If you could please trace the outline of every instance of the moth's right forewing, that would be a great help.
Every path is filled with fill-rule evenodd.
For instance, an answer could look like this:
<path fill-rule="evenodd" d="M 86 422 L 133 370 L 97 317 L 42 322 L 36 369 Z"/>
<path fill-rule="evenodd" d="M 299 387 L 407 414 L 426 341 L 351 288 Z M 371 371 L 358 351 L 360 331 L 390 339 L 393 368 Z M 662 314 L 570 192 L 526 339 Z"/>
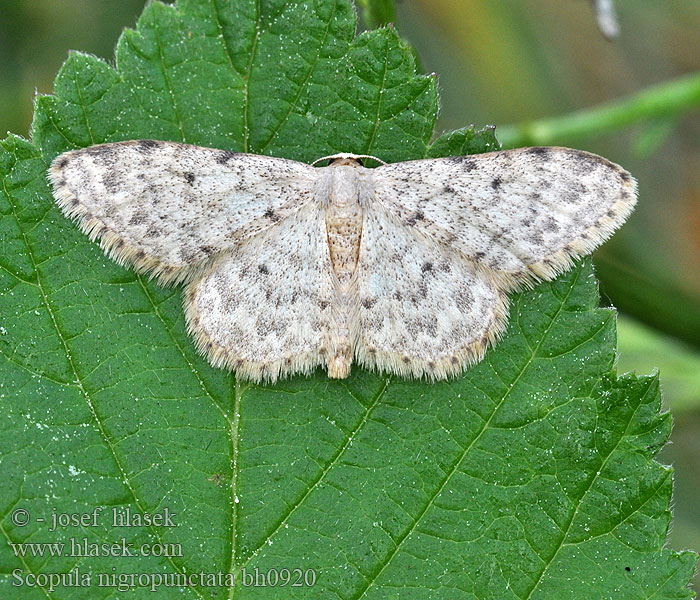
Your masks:
<path fill-rule="evenodd" d="M 206 260 L 273 226 L 297 211 L 313 198 L 316 173 L 312 167 L 295 161 L 152 140 L 138 140 L 99 145 L 62 154 L 53 161 L 49 174 L 57 201 L 66 215 L 77 220 L 82 230 L 100 243 L 119 262 L 135 266 L 138 270 L 152 274 L 162 282 L 186 279 Z"/>
<path fill-rule="evenodd" d="M 634 179 L 622 168 L 599 156 L 577 150 L 554 148 L 527 148 L 470 156 L 422 160 L 391 164 L 374 169 L 375 199 L 399 218 L 402 223 L 458 251 L 486 275 L 505 289 L 512 289 L 525 282 L 551 278 L 569 266 L 572 259 L 593 250 L 612 234 L 629 215 L 636 201 L 636 185 Z"/>

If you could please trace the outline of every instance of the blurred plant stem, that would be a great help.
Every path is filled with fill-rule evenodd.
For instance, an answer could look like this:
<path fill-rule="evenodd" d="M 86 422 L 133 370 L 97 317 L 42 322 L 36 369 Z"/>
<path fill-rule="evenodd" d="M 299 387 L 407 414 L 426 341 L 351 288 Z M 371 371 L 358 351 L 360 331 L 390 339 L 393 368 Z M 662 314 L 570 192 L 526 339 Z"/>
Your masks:
<path fill-rule="evenodd" d="M 395 22 L 395 10 L 393 0 L 357 0 L 357 4 L 362 8 L 362 17 L 364 25 L 367 29 L 371 29 Z"/>
<path fill-rule="evenodd" d="M 559 145 L 576 139 L 616 130 L 641 121 L 654 120 L 676 116 L 700 106 L 700 72 L 698 72 L 648 88 L 627 98 L 610 102 L 594 108 L 579 111 L 568 115 L 497 127 L 496 132 L 498 138 L 504 148 L 539 145 Z"/>

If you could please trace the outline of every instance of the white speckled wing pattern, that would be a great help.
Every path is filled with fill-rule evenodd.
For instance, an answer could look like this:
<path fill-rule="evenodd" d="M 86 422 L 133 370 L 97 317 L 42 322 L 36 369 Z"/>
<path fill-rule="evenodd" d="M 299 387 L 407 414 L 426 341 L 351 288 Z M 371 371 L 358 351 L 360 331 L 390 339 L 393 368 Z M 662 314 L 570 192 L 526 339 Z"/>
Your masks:
<path fill-rule="evenodd" d="M 412 227 L 402 226 L 397 217 L 388 213 L 380 204 L 374 210 L 366 211 L 357 274 L 359 336 L 356 351 L 357 360 L 363 365 L 398 373 L 404 376 L 442 378 L 461 372 L 465 366 L 481 359 L 488 344 L 494 342 L 504 329 L 507 315 L 507 296 L 492 281 L 476 273 L 473 266 L 446 245 L 439 243 Z"/>
<path fill-rule="evenodd" d="M 487 277 L 496 280 L 501 288 L 511 290 L 523 284 L 553 277 L 571 265 L 571 259 L 592 251 L 626 220 L 636 203 L 636 182 L 624 169 L 599 156 L 572 149 L 556 147 L 534 147 L 476 155 L 412 161 L 385 165 L 373 170 L 375 201 L 396 214 L 400 226 L 413 228 L 460 253 Z"/>
<path fill-rule="evenodd" d="M 198 346 L 214 364 L 234 370 L 245 378 L 257 380 L 275 380 L 282 374 L 301 371 L 307 373 L 320 364 L 325 364 L 334 347 L 334 288 L 323 214 L 315 205 L 308 206 L 271 228 L 241 244 L 235 251 L 224 254 L 188 285 L 185 291 L 186 315 L 189 329 L 195 337 Z"/>
<path fill-rule="evenodd" d="M 99 238 L 101 244 L 118 263 L 134 265 L 139 271 L 151 273 L 163 283 L 180 281 L 192 276 L 207 259 L 276 224 L 312 199 L 317 172 L 310 166 L 294 161 L 154 140 L 137 140 L 98 145 L 61 154 L 53 163 L 49 175 L 59 204 L 66 215 L 77 220 L 82 229 L 94 240 Z"/>
<path fill-rule="evenodd" d="M 136 140 L 95 146 L 62 154 L 54 160 L 49 174 L 57 201 L 67 216 L 72 217 L 117 260 L 156 276 L 161 283 L 187 282 L 184 301 L 189 331 L 210 361 L 248 379 L 270 381 L 325 364 L 331 377 L 347 377 L 353 358 L 365 366 L 407 376 L 442 379 L 459 373 L 468 365 L 478 361 L 505 329 L 509 291 L 553 276 L 570 266 L 572 259 L 594 249 L 625 221 L 636 201 L 636 182 L 624 169 L 594 154 L 563 148 L 531 148 L 471 156 L 418 160 L 365 169 L 355 155 L 335 155 L 328 167 L 315 168 L 295 161 L 150 140 Z"/>

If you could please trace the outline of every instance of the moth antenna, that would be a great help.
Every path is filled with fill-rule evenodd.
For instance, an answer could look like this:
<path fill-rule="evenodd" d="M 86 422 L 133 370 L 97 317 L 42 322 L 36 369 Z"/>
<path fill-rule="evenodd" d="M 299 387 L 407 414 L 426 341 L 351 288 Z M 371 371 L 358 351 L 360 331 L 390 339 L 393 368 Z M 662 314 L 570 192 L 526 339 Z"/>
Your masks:
<path fill-rule="evenodd" d="M 370 155 L 358 155 L 350 153 L 340 153 L 332 155 L 326 156 L 317 159 L 311 163 L 311 166 L 316 166 L 320 162 L 327 160 L 338 159 L 342 158 L 357 159 L 370 159 L 382 164 L 382 165 L 386 165 L 386 162 L 374 156 Z"/>

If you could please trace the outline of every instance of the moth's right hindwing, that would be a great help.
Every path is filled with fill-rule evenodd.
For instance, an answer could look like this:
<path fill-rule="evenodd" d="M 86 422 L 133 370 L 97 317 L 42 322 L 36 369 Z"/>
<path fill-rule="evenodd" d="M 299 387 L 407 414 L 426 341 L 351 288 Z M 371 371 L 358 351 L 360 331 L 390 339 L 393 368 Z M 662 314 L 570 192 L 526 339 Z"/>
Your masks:
<path fill-rule="evenodd" d="M 400 225 L 397 219 L 381 206 L 365 213 L 357 279 L 360 333 L 356 353 L 360 363 L 366 366 L 414 377 L 444 378 L 462 371 L 465 366 L 481 359 L 486 349 L 503 331 L 507 314 L 507 296 L 489 280 L 480 276 L 469 263 L 445 246 L 426 236 L 417 235 L 414 229 Z"/>

